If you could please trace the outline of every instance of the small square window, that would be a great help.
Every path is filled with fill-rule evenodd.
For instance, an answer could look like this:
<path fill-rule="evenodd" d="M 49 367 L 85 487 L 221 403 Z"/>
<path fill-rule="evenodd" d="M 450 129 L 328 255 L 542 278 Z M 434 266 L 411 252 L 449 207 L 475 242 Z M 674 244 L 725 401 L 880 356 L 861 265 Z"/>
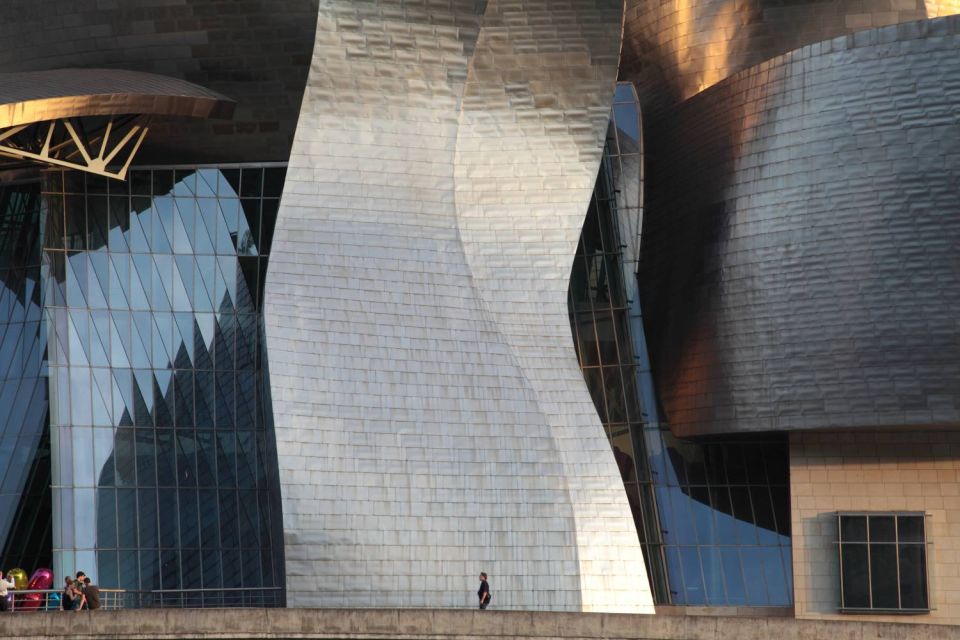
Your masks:
<path fill-rule="evenodd" d="M 840 611 L 850 613 L 924 613 L 930 611 L 927 580 L 924 514 L 920 513 L 838 513 L 838 542 L 841 591 Z"/>

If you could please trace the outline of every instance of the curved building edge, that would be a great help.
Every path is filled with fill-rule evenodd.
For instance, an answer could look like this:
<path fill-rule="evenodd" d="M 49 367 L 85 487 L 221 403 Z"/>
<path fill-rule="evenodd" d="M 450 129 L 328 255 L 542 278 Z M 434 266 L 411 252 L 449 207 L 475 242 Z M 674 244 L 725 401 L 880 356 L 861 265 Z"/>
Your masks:
<path fill-rule="evenodd" d="M 758 0 L 735 2 L 727 0 L 627 0 L 626 23 L 621 79 L 635 82 L 645 109 L 654 115 L 705 90 L 726 78 L 762 62 L 814 43 L 840 36 L 890 25 L 953 15 L 960 12 L 960 4 L 955 0 L 866 0 L 812 0 L 776 5 Z"/>
<path fill-rule="evenodd" d="M 745 70 L 680 105 L 647 140 L 658 156 L 648 167 L 648 208 L 645 218 L 641 275 L 650 350 L 670 428 L 680 436 L 741 432 L 840 428 L 960 426 L 960 357 L 954 312 L 960 302 L 960 281 L 953 256 L 960 239 L 960 215 L 952 190 L 960 175 L 957 147 L 960 94 L 954 80 L 960 72 L 960 18 L 950 17 L 885 27 L 811 45 Z"/>
<path fill-rule="evenodd" d="M 291 158 L 267 285 L 267 335 L 284 507 L 288 601 L 293 606 L 461 606 L 473 604 L 465 588 L 480 570 L 489 572 L 498 609 L 653 611 L 638 542 L 608 445 L 575 364 L 565 304 L 570 265 L 596 172 L 612 94 L 622 7 L 618 2 L 584 2 L 557 16 L 537 3 L 454 6 L 441 12 L 386 1 L 361 5 L 344 1 L 321 6 L 315 57 Z M 545 55 L 530 74 L 498 78 L 485 44 L 501 37 L 523 60 L 523 42 L 557 46 L 557 26 L 580 25 L 576 42 L 599 45 L 595 52 L 560 69 Z M 541 203 L 522 201 L 523 181 L 496 180 L 498 170 L 527 172 L 539 164 L 557 178 L 535 181 L 540 189 L 569 185 Z M 514 157 L 478 147 L 481 133 L 502 125 L 511 130 L 510 143 L 523 150 Z M 535 104 L 544 80 L 561 84 L 561 104 Z M 375 43 L 416 41 L 416 59 Z M 352 24 L 363 24 L 367 47 L 357 49 Z M 552 123 L 567 119 L 569 128 L 551 136 Z M 501 231 L 498 220 L 512 213 L 513 225 Z M 504 192 L 489 188 L 493 183 L 515 185 Z M 577 177 L 560 179 L 561 168 Z M 538 304 L 520 305 L 530 295 Z"/>

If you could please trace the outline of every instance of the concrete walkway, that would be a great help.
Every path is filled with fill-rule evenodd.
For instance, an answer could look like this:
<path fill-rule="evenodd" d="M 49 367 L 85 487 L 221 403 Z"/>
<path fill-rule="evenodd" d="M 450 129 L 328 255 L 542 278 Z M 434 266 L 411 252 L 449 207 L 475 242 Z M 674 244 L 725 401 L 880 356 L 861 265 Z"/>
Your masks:
<path fill-rule="evenodd" d="M 523 639 L 550 640 L 828 640 L 960 640 L 960 627 L 860 622 L 855 618 L 839 622 L 800 621 L 791 619 L 694 616 L 643 616 L 637 615 L 456 610 L 260 609 L 218 609 L 210 610 L 134 610 L 111 612 L 49 612 L 6 614 L 0 622 L 0 634 L 5 638 L 56 639 L 85 640 L 89 639 L 276 638 L 439 640 Z"/>

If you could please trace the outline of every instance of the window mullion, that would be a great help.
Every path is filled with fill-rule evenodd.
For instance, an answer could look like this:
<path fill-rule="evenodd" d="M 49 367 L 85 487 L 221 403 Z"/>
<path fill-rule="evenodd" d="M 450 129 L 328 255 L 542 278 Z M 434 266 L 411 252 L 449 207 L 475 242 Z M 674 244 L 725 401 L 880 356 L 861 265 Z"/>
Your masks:
<path fill-rule="evenodd" d="M 874 609 L 874 603 L 872 585 L 872 547 L 870 533 L 870 522 L 871 518 L 869 515 L 866 519 L 866 530 L 867 566 L 867 577 L 868 599 L 869 607 Z"/>
<path fill-rule="evenodd" d="M 898 516 L 894 518 L 895 524 L 895 552 L 897 595 L 897 604 L 898 608 L 903 608 L 901 593 L 900 564 L 900 542 L 899 537 L 900 521 L 900 517 Z"/>

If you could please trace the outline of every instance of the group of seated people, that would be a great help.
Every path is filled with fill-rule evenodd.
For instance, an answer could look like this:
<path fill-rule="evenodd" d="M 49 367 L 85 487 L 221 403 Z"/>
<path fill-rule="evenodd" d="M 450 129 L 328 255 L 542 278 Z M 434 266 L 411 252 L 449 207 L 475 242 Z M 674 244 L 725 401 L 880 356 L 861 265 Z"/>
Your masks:
<path fill-rule="evenodd" d="M 83 571 L 78 571 L 75 579 L 65 576 L 65 586 L 61 598 L 61 608 L 68 611 L 73 610 L 78 611 L 83 609 L 94 610 L 99 609 L 101 605 L 98 587 L 92 583 Z"/>
<path fill-rule="evenodd" d="M 99 588 L 93 584 L 83 571 L 78 571 L 75 579 L 67 576 L 62 594 L 51 594 L 48 606 L 55 603 L 59 599 L 60 608 L 70 611 L 89 610 L 95 610 L 101 607 Z M 4 573 L 0 569 L 0 612 L 10 611 L 12 598 L 10 591 L 16 588 L 16 583 L 11 576 L 4 579 Z M 37 570 L 47 572 L 47 580 L 51 580 L 52 576 L 47 570 Z M 29 598 L 37 592 L 31 592 L 24 597 Z M 37 605 L 27 608 L 35 610 Z M 39 604 L 39 598 L 33 602 Z M 18 570 L 23 575 L 22 571 Z"/>

